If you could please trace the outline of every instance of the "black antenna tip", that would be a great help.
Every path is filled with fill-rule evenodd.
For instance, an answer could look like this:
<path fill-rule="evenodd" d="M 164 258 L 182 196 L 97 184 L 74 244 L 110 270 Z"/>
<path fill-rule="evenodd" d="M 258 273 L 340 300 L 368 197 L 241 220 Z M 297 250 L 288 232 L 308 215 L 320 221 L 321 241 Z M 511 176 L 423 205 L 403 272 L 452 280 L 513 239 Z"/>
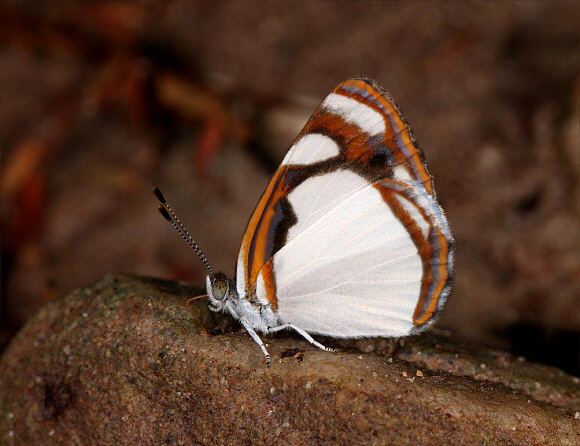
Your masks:
<path fill-rule="evenodd" d="M 153 187 L 153 192 L 157 198 L 162 204 L 166 204 L 166 200 L 162 193 L 161 192 L 157 187 Z"/>
<path fill-rule="evenodd" d="M 158 210 L 160 213 L 168 222 L 172 222 L 172 220 L 168 212 L 163 206 L 159 205 L 158 208 Z"/>

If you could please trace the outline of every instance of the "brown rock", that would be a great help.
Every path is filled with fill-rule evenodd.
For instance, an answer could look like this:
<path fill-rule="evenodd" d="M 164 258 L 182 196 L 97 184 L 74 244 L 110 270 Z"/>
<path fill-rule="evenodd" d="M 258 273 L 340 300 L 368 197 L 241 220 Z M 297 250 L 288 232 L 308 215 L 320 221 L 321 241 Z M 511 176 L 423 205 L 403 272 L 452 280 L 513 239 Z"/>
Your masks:
<path fill-rule="evenodd" d="M 317 350 L 295 336 L 268 338 L 273 365 L 266 369 L 262 353 L 244 333 L 233 333 L 231 321 L 209 312 L 201 300 L 189 314 L 183 303 L 198 290 L 169 282 L 125 276 L 109 276 L 92 287 L 81 289 L 44 307 L 13 340 L 0 361 L 0 443 L 9 445 L 52 444 L 272 444 L 279 445 L 345 444 L 491 444 L 574 445 L 580 443 L 579 422 L 573 417 L 579 406 L 580 384 L 573 378 L 549 368 L 523 362 L 502 353 L 472 351 L 448 338 L 431 334 L 397 343 L 390 349 L 392 356 L 343 350 L 336 355 Z"/>

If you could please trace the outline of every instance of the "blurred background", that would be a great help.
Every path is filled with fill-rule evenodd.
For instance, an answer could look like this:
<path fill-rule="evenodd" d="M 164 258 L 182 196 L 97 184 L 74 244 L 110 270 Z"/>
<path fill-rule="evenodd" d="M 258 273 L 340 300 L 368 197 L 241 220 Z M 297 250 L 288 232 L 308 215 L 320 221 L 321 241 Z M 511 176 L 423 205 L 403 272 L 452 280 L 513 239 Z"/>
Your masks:
<path fill-rule="evenodd" d="M 412 126 L 428 160 L 441 203 L 446 210 L 457 242 L 456 284 L 439 325 L 474 343 L 500 348 L 580 374 L 580 10 L 575 2 L 458 3 L 145 1 L 141 2 L 42 2 L 21 0 L 0 2 L 0 207 L 2 244 L 0 349 L 39 307 L 74 288 L 87 285 L 110 272 L 126 272 L 183 280 L 201 285 L 205 270 L 198 260 L 158 214 L 151 187 L 158 184 L 213 263 L 231 276 L 244 227 L 260 194 L 302 125 L 325 95 L 342 79 L 364 75 L 375 79 L 393 94 Z"/>

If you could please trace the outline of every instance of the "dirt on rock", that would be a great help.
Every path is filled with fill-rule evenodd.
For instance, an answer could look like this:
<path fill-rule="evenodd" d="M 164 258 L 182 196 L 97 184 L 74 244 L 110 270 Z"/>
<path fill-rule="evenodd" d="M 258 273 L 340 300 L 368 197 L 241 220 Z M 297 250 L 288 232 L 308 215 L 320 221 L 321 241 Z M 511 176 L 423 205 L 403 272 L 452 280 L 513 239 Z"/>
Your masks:
<path fill-rule="evenodd" d="M 250 444 L 303 445 L 410 444 L 414 445 L 465 444 L 580 445 L 580 381 L 558 370 L 524 361 L 502 352 L 482 350 L 441 334 L 432 333 L 398 342 L 381 341 L 338 345 L 340 352 L 332 354 L 315 349 L 301 339 L 288 334 L 266 339 L 273 361 L 268 369 L 258 348 L 230 319 L 211 313 L 203 301 L 197 302 L 189 312 L 184 302 L 199 291 L 173 282 L 127 276 L 108 276 L 91 287 L 80 289 L 42 308 L 13 340 L 0 359 L 0 443 L 10 445 L 47 444 L 112 444 L 246 445 Z"/>

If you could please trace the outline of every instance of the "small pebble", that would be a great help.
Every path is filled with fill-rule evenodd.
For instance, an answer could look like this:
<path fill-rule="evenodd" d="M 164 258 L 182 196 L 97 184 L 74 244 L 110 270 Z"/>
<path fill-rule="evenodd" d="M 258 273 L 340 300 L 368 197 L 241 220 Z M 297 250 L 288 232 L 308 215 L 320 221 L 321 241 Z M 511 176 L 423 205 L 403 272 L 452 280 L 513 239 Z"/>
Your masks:
<path fill-rule="evenodd" d="M 479 367 L 483 370 L 486 369 L 486 365 L 485 363 L 481 363 Z"/>
<path fill-rule="evenodd" d="M 305 388 L 308 389 L 312 388 L 312 382 L 308 381 L 305 385 Z"/>
<path fill-rule="evenodd" d="M 393 361 L 393 359 L 391 356 L 390 359 L 389 357 L 387 361 L 390 363 L 394 362 Z"/>
<path fill-rule="evenodd" d="M 424 375 L 422 371 L 418 370 L 416 372 L 416 376 L 421 377 L 425 376 Z"/>
<path fill-rule="evenodd" d="M 578 412 L 575 412 L 574 418 L 576 419 L 580 419 L 580 412 L 576 411 Z"/>
<path fill-rule="evenodd" d="M 364 356 L 360 355 L 358 356 L 357 357 L 357 358 L 362 360 L 364 358 L 362 357 Z"/>
<path fill-rule="evenodd" d="M 403 371 L 402 374 L 403 377 L 407 377 L 408 376 L 406 371 Z"/>

